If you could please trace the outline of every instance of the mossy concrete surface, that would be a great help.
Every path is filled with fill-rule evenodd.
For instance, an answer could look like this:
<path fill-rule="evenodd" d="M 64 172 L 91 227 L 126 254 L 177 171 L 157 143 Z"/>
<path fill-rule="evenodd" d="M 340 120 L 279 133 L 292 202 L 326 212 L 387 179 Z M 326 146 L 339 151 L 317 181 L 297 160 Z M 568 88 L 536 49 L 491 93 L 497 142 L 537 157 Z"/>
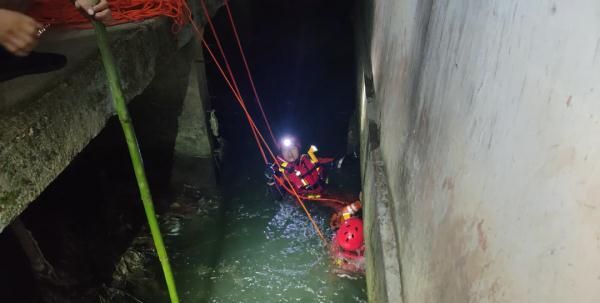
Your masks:
<path fill-rule="evenodd" d="M 365 205 L 365 233 L 367 249 L 367 289 L 370 302 L 391 302 L 398 303 L 403 302 L 402 295 L 402 287 L 398 254 L 398 244 L 396 240 L 396 234 L 390 210 L 391 198 L 389 191 L 384 167 L 379 150 L 373 150 L 368 153 L 367 165 L 365 169 L 363 193 L 363 201 Z"/>
<path fill-rule="evenodd" d="M 90 30 L 70 35 L 55 43 L 68 52 L 77 47 L 79 53 L 91 53 L 88 57 L 82 59 L 78 66 L 61 75 L 59 79 L 50 79 L 51 84 L 23 100 L 15 100 L 11 98 L 11 104 L 1 108 L 0 115 L 0 232 L 5 227 L 36 198 L 53 179 L 57 177 L 69 163 L 103 128 L 106 122 L 114 113 L 111 99 L 105 76 L 95 44 L 95 37 Z M 123 89 L 128 100 L 141 93 L 154 77 L 156 66 L 176 51 L 177 44 L 169 23 L 164 19 L 156 19 L 134 25 L 129 25 L 111 30 L 112 46 L 121 76 Z M 29 82 L 25 76 L 17 81 L 4 83 L 2 89 L 12 91 L 35 90 L 39 77 Z"/>

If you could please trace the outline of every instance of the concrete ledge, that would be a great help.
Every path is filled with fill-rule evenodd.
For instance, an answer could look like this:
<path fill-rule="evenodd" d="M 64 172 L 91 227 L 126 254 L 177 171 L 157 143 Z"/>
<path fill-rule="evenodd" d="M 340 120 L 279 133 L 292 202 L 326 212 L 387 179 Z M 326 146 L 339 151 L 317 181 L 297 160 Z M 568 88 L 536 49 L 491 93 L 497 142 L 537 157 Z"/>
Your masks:
<path fill-rule="evenodd" d="M 11 103 L 0 110 L 0 232 L 5 227 L 37 197 L 43 190 L 103 128 L 106 122 L 114 113 L 105 76 L 95 44 L 95 38 L 91 33 L 81 32 L 60 41 L 60 47 L 66 49 L 70 46 L 75 53 L 85 54 L 75 66 L 69 66 L 65 74 L 53 79 L 47 79 L 50 87 L 40 86 L 38 81 L 33 81 L 27 77 L 4 83 L 1 91 L 34 91 L 33 95 L 10 96 Z M 124 92 L 128 100 L 141 93 L 154 77 L 156 66 L 176 52 L 177 44 L 167 21 L 162 18 L 116 29 L 111 32 L 112 46 L 122 78 Z"/>
<path fill-rule="evenodd" d="M 365 208 L 365 233 L 367 244 L 367 288 L 369 301 L 379 303 L 388 302 L 399 303 L 403 302 L 401 277 L 398 248 L 392 215 L 390 209 L 391 199 L 384 167 L 379 148 L 369 152 L 369 158 L 366 162 L 363 191 Z"/>

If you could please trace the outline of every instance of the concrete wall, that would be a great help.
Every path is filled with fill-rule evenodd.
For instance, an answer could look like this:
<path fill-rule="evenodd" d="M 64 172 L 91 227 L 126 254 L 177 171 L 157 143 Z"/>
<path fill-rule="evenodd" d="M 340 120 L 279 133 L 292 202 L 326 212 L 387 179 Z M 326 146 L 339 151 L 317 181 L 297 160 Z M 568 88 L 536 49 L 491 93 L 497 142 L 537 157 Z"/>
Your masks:
<path fill-rule="evenodd" d="M 209 116 L 208 112 L 210 105 L 206 75 L 206 61 L 203 55 L 201 43 L 194 41 L 190 44 L 192 61 L 187 63 L 190 68 L 187 86 L 180 115 L 178 119 L 178 127 L 173 154 L 173 162 L 171 176 L 172 191 L 178 196 L 189 196 L 186 190 L 195 190 L 207 195 L 217 194 L 217 178 L 213 153 L 213 137 L 209 123 Z"/>
<path fill-rule="evenodd" d="M 63 170 L 73 159 L 104 127 L 108 119 L 114 115 L 113 107 L 93 30 L 57 31 L 50 29 L 42 38 L 40 45 L 36 50 L 64 54 L 68 59 L 67 67 L 55 72 L 21 77 L 0 84 L 0 232 L 33 201 Z M 147 120 L 161 110 L 167 110 L 172 114 L 181 111 L 182 103 L 160 104 L 150 104 L 176 98 L 170 92 L 177 91 L 185 95 L 188 71 L 179 70 L 171 72 L 182 72 L 184 79 L 178 83 L 178 76 L 156 86 L 157 71 L 175 57 L 180 59 L 184 55 L 191 62 L 191 55 L 177 52 L 196 37 L 189 24 L 175 34 L 167 18 L 155 18 L 140 22 L 109 27 L 111 45 L 121 77 L 123 91 L 128 102 L 136 97 L 147 99 L 149 103 L 138 105 L 141 119 L 133 124 L 145 124 L 150 137 L 154 135 L 160 137 L 152 141 L 158 146 L 167 146 L 164 141 L 174 141 L 176 128 L 181 125 L 182 132 L 206 128 L 203 112 L 194 111 L 187 115 L 188 119 L 182 122 L 175 117 L 159 117 L 151 122 Z M 199 10 L 199 3 L 192 1 L 190 5 L 199 26 L 206 22 Z M 208 0 L 207 5 L 212 16 L 222 4 L 223 0 Z M 186 103 L 185 110 L 189 109 L 191 103 L 199 103 L 205 100 L 196 99 Z M 140 137 L 144 137 L 144 128 L 138 128 Z M 198 136 L 206 136 L 206 130 Z M 208 149 L 207 142 L 202 142 Z M 154 86 L 153 90 L 147 87 Z"/>
<path fill-rule="evenodd" d="M 0 95 L 8 94 L 6 100 L 10 100 L 10 105 L 2 104 L 0 112 L 0 232 L 35 199 L 52 180 L 57 177 L 76 155 L 103 129 L 106 122 L 114 113 L 106 80 L 92 33 L 87 31 L 82 35 L 70 35 L 62 40 L 57 40 L 56 45 L 78 47 L 81 52 L 90 55 L 80 59 L 78 67 L 59 72 L 59 76 L 51 74 L 20 78 L 3 83 Z M 176 47 L 169 26 L 165 21 L 153 20 L 111 32 L 112 42 L 116 60 L 120 70 L 125 97 L 129 100 L 143 91 L 154 77 L 156 64 L 174 54 Z M 36 91 L 34 95 L 24 94 L 22 99 L 16 100 L 13 91 Z M 50 79 L 38 82 L 41 77 L 54 77 L 58 79 Z"/>
<path fill-rule="evenodd" d="M 400 286 L 372 273 L 368 286 L 372 301 L 409 302 L 600 302 L 600 2 L 592 0 L 522 1 L 513 0 L 465 1 L 375 0 L 373 10 L 373 33 L 367 58 L 372 65 L 374 95 L 371 102 L 363 95 L 362 130 L 365 180 L 373 180 L 379 164 L 386 176 L 381 190 L 365 191 L 366 213 L 372 217 L 369 229 L 370 269 L 400 270 L 402 288 L 399 295 L 391 292 Z M 377 232 L 384 224 L 392 224 L 400 264 L 398 268 L 384 267 L 394 261 L 372 244 L 390 236 L 390 232 Z M 377 194 L 389 190 L 389 200 Z M 388 212 L 376 212 L 383 202 Z"/>

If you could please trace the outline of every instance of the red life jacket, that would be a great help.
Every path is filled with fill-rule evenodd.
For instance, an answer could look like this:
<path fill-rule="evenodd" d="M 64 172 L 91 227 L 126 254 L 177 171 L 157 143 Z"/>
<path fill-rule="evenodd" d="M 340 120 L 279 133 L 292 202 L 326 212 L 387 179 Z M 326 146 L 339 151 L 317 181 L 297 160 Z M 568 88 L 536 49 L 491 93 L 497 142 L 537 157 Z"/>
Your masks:
<path fill-rule="evenodd" d="M 302 154 L 296 162 L 288 162 L 279 157 L 278 158 L 281 167 L 280 171 L 285 174 L 296 190 L 299 194 L 314 193 L 318 193 L 322 191 L 322 187 L 321 183 L 324 175 L 323 172 L 324 168 L 318 165 L 319 162 L 313 163 L 308 155 Z"/>

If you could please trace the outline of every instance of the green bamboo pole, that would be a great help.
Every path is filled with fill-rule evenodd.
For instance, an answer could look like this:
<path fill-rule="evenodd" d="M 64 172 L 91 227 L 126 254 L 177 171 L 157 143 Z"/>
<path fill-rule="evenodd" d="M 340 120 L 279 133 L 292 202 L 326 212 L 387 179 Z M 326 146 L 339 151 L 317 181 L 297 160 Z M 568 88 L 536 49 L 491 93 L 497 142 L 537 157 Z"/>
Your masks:
<path fill-rule="evenodd" d="M 145 212 L 152 236 L 164 274 L 171 302 L 174 303 L 179 303 L 179 298 L 177 293 L 174 279 L 168 257 L 158 223 L 156 217 L 152 197 L 149 188 L 139 147 L 133 126 L 122 91 L 120 83 L 120 78 L 116 69 L 113 56 L 108 44 L 106 27 L 101 23 L 93 20 L 92 21 L 95 30 L 102 60 L 108 80 L 111 93 L 115 108 L 117 113 L 125 136 L 143 204 Z"/>

